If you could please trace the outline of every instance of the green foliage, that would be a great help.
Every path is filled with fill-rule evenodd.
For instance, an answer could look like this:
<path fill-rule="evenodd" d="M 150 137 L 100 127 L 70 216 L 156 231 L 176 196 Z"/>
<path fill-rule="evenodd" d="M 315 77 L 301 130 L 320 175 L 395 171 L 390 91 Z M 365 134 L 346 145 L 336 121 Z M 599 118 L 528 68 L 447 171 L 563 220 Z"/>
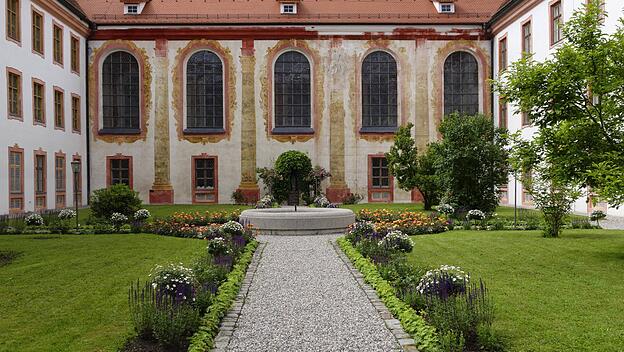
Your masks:
<path fill-rule="evenodd" d="M 438 344 L 438 338 L 434 328 L 426 324 L 423 318 L 418 315 L 416 311 L 404 302 L 397 298 L 395 290 L 389 282 L 382 278 L 375 265 L 369 260 L 365 258 L 344 238 L 340 238 L 336 241 L 340 247 L 364 277 L 365 281 L 375 289 L 379 297 L 392 314 L 400 321 L 403 328 L 414 340 L 418 349 L 424 352 L 435 352 L 440 351 Z"/>
<path fill-rule="evenodd" d="M 193 336 L 188 351 L 191 352 L 202 352 L 210 350 L 213 347 L 214 339 L 218 332 L 220 323 L 222 319 L 227 313 L 230 307 L 234 301 L 239 291 L 246 273 L 247 267 L 251 262 L 254 252 L 258 246 L 258 242 L 252 240 L 247 246 L 230 273 L 227 275 L 227 279 L 219 288 L 212 304 L 201 321 L 199 329 Z"/>
<path fill-rule="evenodd" d="M 307 177 L 312 171 L 312 166 L 310 158 L 304 153 L 299 151 L 292 150 L 282 153 L 275 162 L 275 170 L 282 178 L 287 179 L 293 174 L 299 177 Z"/>
<path fill-rule="evenodd" d="M 137 210 L 141 208 L 142 202 L 138 196 L 138 192 L 134 191 L 124 184 L 116 184 L 104 189 L 96 190 L 92 192 L 90 203 L 92 214 L 97 218 L 106 219 L 110 219 L 113 213 L 119 213 L 131 218 Z"/>
<path fill-rule="evenodd" d="M 349 193 L 349 194 L 345 196 L 342 200 L 342 204 L 345 205 L 351 205 L 358 204 L 359 202 L 363 200 L 363 196 L 359 194 L 355 193 Z"/>
<path fill-rule="evenodd" d="M 611 205 L 624 204 L 624 50 L 624 27 L 620 26 L 612 35 L 604 34 L 601 12 L 597 2 L 591 2 L 587 8 L 577 10 L 564 27 L 566 40 L 559 46 L 551 57 L 539 63 L 529 55 L 511 65 L 499 81 L 495 83 L 495 89 L 509 102 L 513 103 L 519 110 L 528 112 L 533 122 L 539 129 L 533 140 L 517 142 L 513 149 L 515 156 L 525 168 L 533 164 L 544 162 L 552 166 L 551 176 L 557 184 L 589 186 Z"/>
<path fill-rule="evenodd" d="M 389 152 L 385 154 L 390 172 L 396 179 L 400 188 L 407 191 L 411 191 L 415 188 L 419 190 L 423 196 L 425 210 L 431 210 L 432 205 L 436 204 L 439 200 L 440 186 L 439 178 L 434 167 L 436 155 L 434 149 L 429 149 L 424 153 L 419 156 L 415 142 L 411 135 L 411 130 L 414 125 L 410 123 L 406 126 L 401 126 L 395 134 L 394 139 L 394 143 Z"/>
<path fill-rule="evenodd" d="M 443 198 L 446 203 L 455 204 L 464 209 L 477 209 L 487 212 L 494 211 L 498 203 L 498 196 L 497 185 L 507 183 L 509 170 L 507 146 L 508 141 L 504 130 L 495 127 L 491 118 L 481 115 L 468 116 L 456 114 L 452 114 L 445 117 L 439 128 L 442 137 L 441 141 L 431 144 L 430 148 L 435 156 L 435 168 L 444 192 Z"/>

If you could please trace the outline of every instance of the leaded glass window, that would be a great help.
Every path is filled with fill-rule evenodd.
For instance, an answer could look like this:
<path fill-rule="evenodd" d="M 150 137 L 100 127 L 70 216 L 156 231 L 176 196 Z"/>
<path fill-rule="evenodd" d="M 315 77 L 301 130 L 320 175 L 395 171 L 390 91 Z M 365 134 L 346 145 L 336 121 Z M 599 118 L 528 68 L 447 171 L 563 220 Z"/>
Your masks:
<path fill-rule="evenodd" d="M 397 65 L 395 59 L 388 53 L 381 51 L 375 51 L 367 56 L 364 60 L 362 66 L 362 126 L 366 128 L 393 127 L 397 127 Z"/>
<path fill-rule="evenodd" d="M 138 130 L 140 118 L 139 97 L 140 92 L 139 83 L 139 66 L 137 60 L 129 53 L 122 51 L 118 51 L 109 55 L 104 61 L 102 69 L 102 73 L 103 125 L 104 129 L 122 129 Z"/>
<path fill-rule="evenodd" d="M 117 159 L 110 159 L 110 185 L 121 184 L 125 184 L 130 186 L 130 159 L 126 158 L 121 158 Z"/>
<path fill-rule="evenodd" d="M 186 92 L 187 128 L 192 129 L 222 129 L 224 126 L 223 115 L 224 106 L 223 101 L 223 65 L 219 57 L 215 54 L 209 51 L 204 50 L 196 53 L 191 56 L 188 61 L 186 71 Z"/>
<path fill-rule="evenodd" d="M 289 51 L 280 55 L 275 63 L 274 72 L 274 98 L 275 120 L 275 127 L 280 128 L 311 128 L 311 73 L 309 61 L 303 54 L 295 51 Z"/>
<path fill-rule="evenodd" d="M 448 115 L 455 112 L 462 114 L 473 115 L 479 111 L 479 84 L 478 79 L 479 71 L 477 62 L 473 55 L 466 52 L 460 51 L 452 54 L 446 59 L 444 66 L 444 114 Z"/>

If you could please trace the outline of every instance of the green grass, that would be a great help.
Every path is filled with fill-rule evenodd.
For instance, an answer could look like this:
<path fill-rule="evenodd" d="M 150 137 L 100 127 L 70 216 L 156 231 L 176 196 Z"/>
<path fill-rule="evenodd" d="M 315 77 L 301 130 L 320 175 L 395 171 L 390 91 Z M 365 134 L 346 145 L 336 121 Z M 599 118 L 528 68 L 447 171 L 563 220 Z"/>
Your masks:
<path fill-rule="evenodd" d="M 434 266 L 445 264 L 459 265 L 476 277 L 480 277 L 485 280 L 496 303 L 496 315 L 495 328 L 509 343 L 510 351 L 590 351 L 612 352 L 624 350 L 624 279 L 624 231 L 590 230 L 566 230 L 560 239 L 543 239 L 539 231 L 505 232 L 454 231 L 442 234 L 411 237 L 415 240 L 415 248 L 408 260 L 417 265 Z"/>
<path fill-rule="evenodd" d="M 132 280 L 145 279 L 154 265 L 175 262 L 189 263 L 201 253 L 205 245 L 202 241 L 152 235 L 111 235 L 51 236 L 46 239 L 36 239 L 41 236 L 22 235 L 18 236 L 0 236 L 0 248 L 5 251 L 14 251 L 23 253 L 10 264 L 0 267 L 0 351 L 115 351 L 132 331 L 127 302 L 127 290 Z"/>

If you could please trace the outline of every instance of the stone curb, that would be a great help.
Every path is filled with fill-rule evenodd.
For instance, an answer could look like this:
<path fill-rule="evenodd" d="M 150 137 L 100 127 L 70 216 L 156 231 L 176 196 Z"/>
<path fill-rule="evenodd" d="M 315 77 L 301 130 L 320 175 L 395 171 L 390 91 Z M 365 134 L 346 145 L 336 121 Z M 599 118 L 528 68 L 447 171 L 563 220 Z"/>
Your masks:
<path fill-rule="evenodd" d="M 350 260 L 337 244 L 336 240 L 330 240 L 331 244 L 339 257 L 345 265 L 360 287 L 364 292 L 370 302 L 375 308 L 387 327 L 393 335 L 401 347 L 401 351 L 412 352 L 419 352 L 412 337 L 404 331 L 399 320 L 394 318 L 393 316 L 378 296 L 375 290 L 365 282 L 363 275 L 354 267 Z"/>
<path fill-rule="evenodd" d="M 261 259 L 264 250 L 266 246 L 266 242 L 260 242 L 249 265 L 244 279 L 241 285 L 241 288 L 227 314 L 220 323 L 219 331 L 214 341 L 214 348 L 210 351 L 217 352 L 224 352 L 229 344 L 240 315 L 248 293 Z"/>

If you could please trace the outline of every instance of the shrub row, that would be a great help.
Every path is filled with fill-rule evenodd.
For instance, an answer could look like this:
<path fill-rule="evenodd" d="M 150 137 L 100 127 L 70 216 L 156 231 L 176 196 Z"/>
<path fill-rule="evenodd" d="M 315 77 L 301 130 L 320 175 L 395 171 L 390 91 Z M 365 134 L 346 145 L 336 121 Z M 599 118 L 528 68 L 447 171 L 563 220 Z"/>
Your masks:
<path fill-rule="evenodd" d="M 374 264 L 368 259 L 364 257 L 352 246 L 350 242 L 343 237 L 338 239 L 338 244 L 357 269 L 361 272 L 364 277 L 366 282 L 372 286 L 377 292 L 382 301 L 393 315 L 398 318 L 403 328 L 414 340 L 418 349 L 424 352 L 435 352 L 439 351 L 438 337 L 434 328 L 428 325 L 422 317 L 412 308 L 396 296 L 395 290 L 391 284 L 382 278 Z"/>
<path fill-rule="evenodd" d="M 251 262 L 254 253 L 259 243 L 255 240 L 247 244 L 243 253 L 227 277 L 226 281 L 220 286 L 214 299 L 211 305 L 201 321 L 199 329 L 193 336 L 188 351 L 191 352 L 201 352 L 208 351 L 213 347 L 214 339 L 219 330 L 219 324 L 228 311 L 240 289 L 248 267 Z"/>

